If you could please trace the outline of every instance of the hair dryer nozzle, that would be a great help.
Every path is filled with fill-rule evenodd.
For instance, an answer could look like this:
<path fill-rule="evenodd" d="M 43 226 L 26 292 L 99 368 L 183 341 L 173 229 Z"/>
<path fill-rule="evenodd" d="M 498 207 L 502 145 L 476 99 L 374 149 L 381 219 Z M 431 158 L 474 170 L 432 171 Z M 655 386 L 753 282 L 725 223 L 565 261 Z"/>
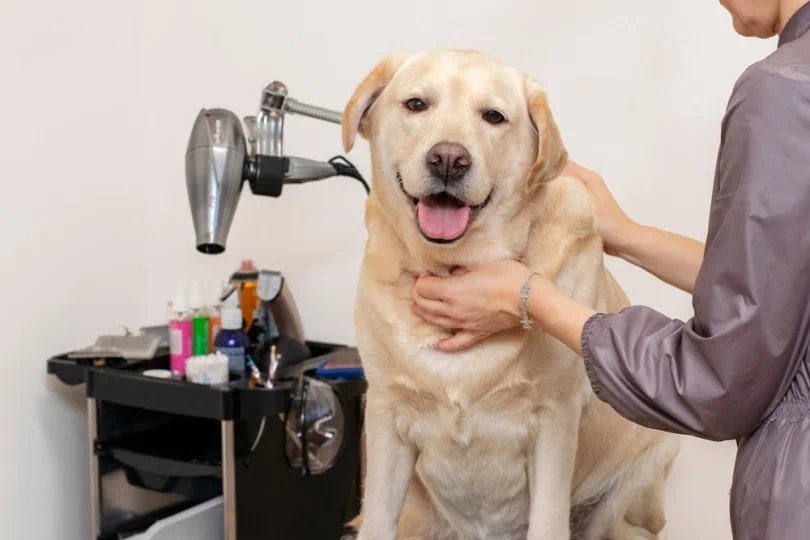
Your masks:
<path fill-rule="evenodd" d="M 199 114 L 192 129 L 188 144 L 185 167 L 188 195 L 196 237 L 197 251 L 208 254 L 218 254 L 224 252 L 229 231 L 241 193 L 246 155 L 246 143 L 241 122 L 235 114 L 225 109 L 202 109 Z"/>

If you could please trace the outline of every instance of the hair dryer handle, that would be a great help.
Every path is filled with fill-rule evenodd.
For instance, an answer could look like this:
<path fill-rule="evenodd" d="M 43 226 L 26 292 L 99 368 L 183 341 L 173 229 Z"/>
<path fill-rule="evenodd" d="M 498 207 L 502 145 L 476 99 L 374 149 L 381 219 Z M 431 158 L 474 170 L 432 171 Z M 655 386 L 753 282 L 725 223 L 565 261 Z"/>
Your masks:
<path fill-rule="evenodd" d="M 319 180 L 335 176 L 337 175 L 337 171 L 334 166 L 328 163 L 297 157 L 288 157 L 288 166 L 284 182 L 290 184 L 296 184 Z"/>
<path fill-rule="evenodd" d="M 250 184 L 252 192 L 256 195 L 277 197 L 281 195 L 284 184 L 300 184 L 336 176 L 339 172 L 332 164 L 296 157 L 285 157 L 258 155 L 253 161 L 248 164 L 245 175 Z"/>

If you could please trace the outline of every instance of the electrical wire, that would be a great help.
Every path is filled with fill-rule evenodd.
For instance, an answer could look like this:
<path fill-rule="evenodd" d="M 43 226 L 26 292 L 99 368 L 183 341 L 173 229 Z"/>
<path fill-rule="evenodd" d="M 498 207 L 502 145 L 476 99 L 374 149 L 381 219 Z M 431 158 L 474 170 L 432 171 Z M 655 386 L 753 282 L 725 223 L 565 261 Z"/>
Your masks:
<path fill-rule="evenodd" d="M 368 184 L 361 174 L 357 169 L 348 159 L 343 156 L 335 156 L 328 161 L 329 164 L 333 166 L 339 175 L 353 178 L 361 182 L 368 196 L 370 192 L 370 188 Z"/>

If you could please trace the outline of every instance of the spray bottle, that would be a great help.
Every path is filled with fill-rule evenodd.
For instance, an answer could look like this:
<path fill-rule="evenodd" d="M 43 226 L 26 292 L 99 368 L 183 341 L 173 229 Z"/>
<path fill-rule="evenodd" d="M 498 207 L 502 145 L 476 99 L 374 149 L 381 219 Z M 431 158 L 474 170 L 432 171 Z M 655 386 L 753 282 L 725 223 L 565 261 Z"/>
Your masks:
<path fill-rule="evenodd" d="M 243 377 L 247 371 L 247 357 L 249 349 L 249 340 L 243 329 L 243 313 L 239 306 L 239 297 L 238 292 L 234 291 L 224 300 L 222 308 L 222 327 L 215 341 L 215 352 L 225 354 L 229 359 L 229 372 L 236 374 Z"/>
<path fill-rule="evenodd" d="M 181 284 L 177 289 L 172 305 L 173 314 L 169 323 L 170 353 L 170 368 L 173 374 L 178 375 L 184 375 L 186 360 L 192 355 L 192 333 L 193 335 L 191 315 L 183 286 Z"/>
<path fill-rule="evenodd" d="M 192 356 L 205 356 L 209 354 L 209 316 L 205 304 L 199 282 L 193 282 L 188 304 L 192 311 L 192 333 L 193 337 L 192 350 Z"/>

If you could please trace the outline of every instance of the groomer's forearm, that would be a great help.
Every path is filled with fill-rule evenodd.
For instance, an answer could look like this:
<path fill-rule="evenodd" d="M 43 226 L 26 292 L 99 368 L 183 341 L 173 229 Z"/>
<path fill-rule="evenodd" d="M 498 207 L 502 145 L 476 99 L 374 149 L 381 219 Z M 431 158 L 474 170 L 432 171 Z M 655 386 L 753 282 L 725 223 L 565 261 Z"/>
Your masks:
<path fill-rule="evenodd" d="M 592 315 L 596 314 L 594 310 L 572 299 L 557 289 L 551 282 L 538 280 L 533 286 L 528 299 L 528 308 L 530 316 L 542 330 L 560 341 L 579 355 L 582 355 L 581 335 L 585 324 Z"/>
<path fill-rule="evenodd" d="M 704 244 L 696 240 L 654 228 L 640 225 L 635 225 L 633 229 L 627 236 L 623 245 L 616 247 L 617 254 L 626 261 L 645 270 L 671 285 L 691 294 L 694 290 L 695 282 L 703 260 L 704 250 Z"/>

